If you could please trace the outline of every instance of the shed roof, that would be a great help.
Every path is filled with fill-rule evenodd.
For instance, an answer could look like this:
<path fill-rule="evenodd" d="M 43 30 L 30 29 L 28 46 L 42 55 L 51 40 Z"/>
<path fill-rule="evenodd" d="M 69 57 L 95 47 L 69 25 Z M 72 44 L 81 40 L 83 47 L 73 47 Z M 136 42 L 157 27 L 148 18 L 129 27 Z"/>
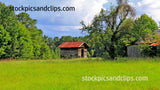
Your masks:
<path fill-rule="evenodd" d="M 89 47 L 85 42 L 65 42 L 63 43 L 57 47 L 60 48 L 78 48 L 82 46 L 83 44 L 86 48 L 90 48 Z"/>
<path fill-rule="evenodd" d="M 151 46 L 159 46 L 160 44 L 160 42 L 157 42 L 150 45 Z"/>

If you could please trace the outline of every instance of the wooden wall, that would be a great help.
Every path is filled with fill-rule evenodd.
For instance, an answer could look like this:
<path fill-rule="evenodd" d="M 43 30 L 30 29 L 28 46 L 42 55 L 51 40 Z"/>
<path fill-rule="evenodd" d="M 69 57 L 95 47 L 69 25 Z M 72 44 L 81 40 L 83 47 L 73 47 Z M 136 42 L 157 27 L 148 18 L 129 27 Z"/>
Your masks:
<path fill-rule="evenodd" d="M 80 58 L 84 58 L 82 57 L 86 58 L 87 56 L 87 49 L 83 48 L 85 47 L 82 47 L 78 48 L 61 48 L 61 52 L 60 55 L 61 53 L 61 58 L 78 58 L 76 57 Z"/>
<path fill-rule="evenodd" d="M 61 53 L 61 58 L 71 58 L 76 57 L 74 58 L 78 57 L 78 49 L 74 48 L 65 49 L 61 48 L 61 52 L 60 55 Z"/>
<path fill-rule="evenodd" d="M 140 51 L 138 48 L 138 45 L 132 45 L 127 47 L 127 51 L 128 57 L 140 57 L 141 56 Z"/>
<path fill-rule="evenodd" d="M 78 51 L 78 57 L 80 58 L 82 56 L 81 51 L 82 53 L 82 49 L 79 48 Z"/>
<path fill-rule="evenodd" d="M 84 49 L 84 58 L 87 58 L 87 49 Z"/>

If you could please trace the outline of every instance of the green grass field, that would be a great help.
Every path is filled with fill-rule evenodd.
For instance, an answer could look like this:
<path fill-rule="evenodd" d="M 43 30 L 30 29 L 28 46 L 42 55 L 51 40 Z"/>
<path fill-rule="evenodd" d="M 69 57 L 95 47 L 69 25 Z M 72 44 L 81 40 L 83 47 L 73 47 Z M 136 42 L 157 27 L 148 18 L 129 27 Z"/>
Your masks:
<path fill-rule="evenodd" d="M 100 58 L 92 58 L 88 59 L 83 59 L 61 60 L 31 60 L 19 61 L 21 60 L 13 61 L 0 61 L 0 90 L 120 90 L 160 90 L 160 58 L 153 59 L 149 58 L 142 58 L 136 59 L 122 58 L 116 61 L 104 61 Z M 148 76 L 148 81 L 94 81 L 82 81 L 82 77 L 85 76 L 96 76 L 117 76 L 121 75 L 132 76 L 136 77 L 137 76 Z"/>

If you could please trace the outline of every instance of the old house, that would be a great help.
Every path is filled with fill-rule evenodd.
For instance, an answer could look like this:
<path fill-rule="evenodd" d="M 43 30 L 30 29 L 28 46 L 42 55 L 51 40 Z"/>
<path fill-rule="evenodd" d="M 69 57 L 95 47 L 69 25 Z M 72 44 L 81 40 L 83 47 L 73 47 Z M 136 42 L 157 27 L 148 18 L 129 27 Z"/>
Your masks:
<path fill-rule="evenodd" d="M 62 49 L 61 50 L 61 53 L 60 54 L 61 58 L 86 58 L 87 56 L 87 48 L 89 48 L 89 47 L 86 43 L 82 42 L 65 42 L 61 44 L 61 46 L 60 44 L 58 48 Z"/>

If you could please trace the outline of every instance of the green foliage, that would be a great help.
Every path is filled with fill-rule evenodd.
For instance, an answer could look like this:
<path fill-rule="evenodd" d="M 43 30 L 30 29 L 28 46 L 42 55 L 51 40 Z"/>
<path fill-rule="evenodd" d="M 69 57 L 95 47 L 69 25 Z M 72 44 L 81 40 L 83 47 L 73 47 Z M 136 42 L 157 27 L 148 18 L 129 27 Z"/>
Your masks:
<path fill-rule="evenodd" d="M 37 22 L 37 20 L 30 18 L 30 16 L 26 13 L 23 12 L 17 15 L 18 21 L 25 25 L 25 26 L 28 30 L 30 32 L 30 36 L 33 43 L 33 53 L 34 57 L 32 58 L 41 59 L 50 59 L 52 58 L 51 53 L 51 51 L 55 48 L 56 48 L 53 42 L 52 38 L 48 38 L 48 36 L 44 36 L 43 38 L 42 34 L 43 34 L 42 30 L 39 29 L 35 26 Z"/>
<path fill-rule="evenodd" d="M 99 57 L 103 56 L 106 57 L 110 56 L 110 58 L 114 59 L 118 56 L 122 57 L 126 56 L 126 46 L 129 45 L 134 44 L 140 39 L 145 39 L 145 37 L 149 37 L 154 39 L 158 39 L 159 37 L 155 34 L 154 30 L 158 29 L 156 22 L 151 18 L 144 14 L 139 18 L 134 21 L 134 19 L 130 18 L 127 19 L 128 16 L 133 15 L 134 17 L 134 9 L 127 4 L 123 5 L 119 3 L 117 7 L 112 7 L 109 12 L 106 10 L 102 9 L 100 13 L 94 17 L 94 18 L 91 24 L 86 26 L 83 21 L 81 23 L 83 27 L 81 30 L 87 32 L 87 36 L 82 37 L 62 36 L 61 38 L 57 37 L 52 38 L 45 35 L 43 37 L 43 33 L 42 30 L 38 29 L 36 26 L 37 21 L 36 19 L 32 19 L 27 13 L 23 12 L 16 15 L 15 14 L 13 10 L 13 6 L 7 6 L 4 4 L 0 2 L 0 58 L 15 58 L 36 59 L 44 59 L 59 58 L 60 54 L 60 50 L 56 48 L 62 43 L 65 42 L 75 42 L 82 41 L 87 43 L 90 47 L 88 51 L 88 55 L 92 57 L 99 56 Z"/>
<path fill-rule="evenodd" d="M 160 56 L 160 46 L 157 46 L 157 52 L 156 54 L 159 58 Z"/>
<path fill-rule="evenodd" d="M 34 47 L 33 50 L 34 58 L 36 59 L 40 59 L 41 57 L 40 58 L 41 52 L 41 45 L 37 44 L 34 43 L 33 46 Z"/>
<path fill-rule="evenodd" d="M 11 38 L 10 37 L 8 32 L 4 29 L 2 25 L 0 25 L 0 58 L 4 58 L 2 57 L 5 53 L 6 55 L 5 50 L 7 48 L 8 40 L 9 42 Z"/>
<path fill-rule="evenodd" d="M 51 50 L 54 50 L 56 48 L 54 40 L 52 38 L 45 35 L 44 34 L 43 40 L 46 44 L 47 42 L 47 44 Z"/>
<path fill-rule="evenodd" d="M 91 56 L 94 56 L 95 50 L 92 49 L 91 52 Z"/>
<path fill-rule="evenodd" d="M 150 55 L 151 48 L 150 45 L 146 44 L 139 44 L 138 47 L 141 53 L 142 54 L 148 56 Z"/>
<path fill-rule="evenodd" d="M 60 57 L 60 50 L 61 49 L 57 48 L 56 49 L 52 51 L 52 55 L 54 59 L 59 59 Z"/>
<path fill-rule="evenodd" d="M 102 9 L 99 14 L 95 16 L 91 24 L 87 25 L 85 25 L 83 21 L 81 23 L 83 28 L 82 29 L 81 28 L 82 32 L 87 32 L 89 34 L 88 37 L 89 38 L 88 41 L 92 45 L 91 47 L 95 48 L 96 51 L 98 56 L 102 56 L 104 52 L 107 52 L 109 55 L 111 59 L 115 59 L 118 55 L 119 53 L 120 52 L 116 50 L 120 47 L 118 46 L 124 45 L 124 44 L 120 42 L 122 42 L 125 40 L 120 40 L 125 36 L 129 34 L 129 29 L 130 29 L 134 26 L 131 25 L 131 27 L 129 24 L 134 22 L 130 22 L 131 20 L 126 21 L 127 19 L 127 17 L 133 16 L 135 15 L 135 11 L 134 10 L 129 4 L 125 3 L 126 4 L 118 4 L 118 6 L 116 7 L 111 7 L 110 12 L 109 12 L 106 10 Z M 126 27 L 128 24 L 129 28 L 127 27 Z"/>
<path fill-rule="evenodd" d="M 49 47 L 46 43 L 42 43 L 40 50 L 41 55 L 40 53 L 41 60 L 42 59 L 51 59 L 52 57 L 51 52 Z"/>
<path fill-rule="evenodd" d="M 28 14 L 24 12 L 21 13 L 17 15 L 18 21 L 25 25 L 27 29 L 28 28 L 35 26 L 37 22 L 37 20 L 35 19 L 30 18 L 29 14 Z"/>
<path fill-rule="evenodd" d="M 0 40 L 0 58 L 15 58 L 34 59 L 49 59 L 53 56 L 51 56 L 51 52 L 55 47 L 55 46 L 52 39 L 50 38 L 49 37 L 48 42 L 43 41 L 43 34 L 42 30 L 38 29 L 36 26 L 37 20 L 33 19 L 29 17 L 29 14 L 23 12 L 17 15 L 15 15 L 13 10 L 13 6 L 4 6 L 6 5 L 0 2 Z"/>
<path fill-rule="evenodd" d="M 129 45 L 136 42 L 137 40 L 137 39 L 134 35 L 133 30 L 134 24 L 134 20 L 131 18 L 128 19 L 123 22 L 121 27 L 119 28 L 124 32 L 122 32 L 117 36 L 120 37 L 121 37 L 120 42 L 121 44 L 125 44 L 125 46 Z"/>
<path fill-rule="evenodd" d="M 67 42 L 73 42 L 73 40 L 72 36 L 62 36 L 60 39 L 60 43 Z"/>
<path fill-rule="evenodd" d="M 90 57 L 91 57 L 91 55 L 87 50 L 87 56 Z"/>
<path fill-rule="evenodd" d="M 155 47 L 152 47 L 148 44 L 139 44 L 138 47 L 142 55 L 149 57 L 157 56 L 156 55 L 156 51 Z"/>
<path fill-rule="evenodd" d="M 146 14 L 142 14 L 144 15 L 140 15 L 142 16 L 136 20 L 135 21 L 133 31 L 135 32 L 133 32 L 137 38 L 145 40 L 146 37 L 151 37 L 149 36 L 153 37 L 154 34 L 153 34 L 156 29 L 157 31 L 158 27 L 158 26 L 156 22 L 150 17 Z"/>
<path fill-rule="evenodd" d="M 18 56 L 16 57 L 23 58 L 27 58 L 25 59 L 32 58 L 33 54 L 33 46 L 32 41 L 30 36 L 30 32 L 25 28 L 25 26 L 20 23 L 19 24 L 19 29 L 18 27 L 19 32 L 17 33 L 19 33 L 17 39 L 19 43 L 19 47 Z"/>
<path fill-rule="evenodd" d="M 108 52 L 104 52 L 102 57 L 105 61 L 106 60 L 110 59 L 109 53 Z"/>
<path fill-rule="evenodd" d="M 135 21 L 134 25 L 133 32 L 137 39 L 138 38 L 140 42 L 140 40 L 145 42 L 155 40 L 153 41 L 157 40 L 158 42 L 159 37 L 156 32 L 154 31 L 158 29 L 158 26 L 154 20 L 147 15 L 145 14 L 142 15 L 136 20 Z M 139 47 L 140 50 L 143 55 L 148 56 L 156 56 L 156 51 L 153 49 L 156 47 L 150 47 L 150 44 L 140 44 Z"/>
<path fill-rule="evenodd" d="M 3 58 L 15 58 L 17 56 L 18 50 L 18 41 L 17 39 L 18 35 L 17 31 L 18 33 L 18 23 L 16 19 L 16 17 L 13 10 L 10 8 L 13 6 L 5 6 L 5 4 L 2 4 L 0 1 L 0 7 L 1 5 L 0 10 L 0 25 L 2 25 L 7 32 L 8 32 L 10 37 L 11 37 L 11 41 L 10 39 L 5 50 L 5 55 L 4 53 Z"/>
<path fill-rule="evenodd" d="M 54 41 L 55 46 L 57 47 L 61 44 L 60 41 L 59 37 L 54 37 L 53 41 Z"/>

